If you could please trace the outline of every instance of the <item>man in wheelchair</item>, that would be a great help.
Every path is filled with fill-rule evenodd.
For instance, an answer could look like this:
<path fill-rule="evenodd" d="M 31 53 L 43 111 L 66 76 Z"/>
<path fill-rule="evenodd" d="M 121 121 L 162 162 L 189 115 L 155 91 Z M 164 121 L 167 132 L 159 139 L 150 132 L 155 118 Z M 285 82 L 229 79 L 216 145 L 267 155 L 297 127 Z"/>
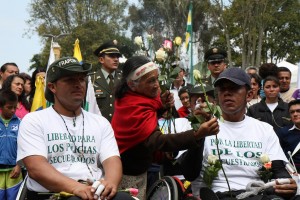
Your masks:
<path fill-rule="evenodd" d="M 18 146 L 17 159 L 19 163 L 23 163 L 28 171 L 28 178 L 26 182 L 28 200 L 48 199 L 61 192 L 71 199 L 106 199 L 122 200 L 133 199 L 127 193 L 121 192 L 117 192 L 117 188 L 122 176 L 122 167 L 118 149 L 111 125 L 104 117 L 84 111 L 81 106 L 85 97 L 87 81 L 86 76 L 92 66 L 84 64 L 82 66 L 74 57 L 66 57 L 58 60 L 51 64 L 47 73 L 47 86 L 45 94 L 47 100 L 54 105 L 46 109 L 28 114 L 21 122 L 18 137 Z"/>
<path fill-rule="evenodd" d="M 251 100 L 251 84 L 249 76 L 241 69 L 237 68 L 229 68 L 221 73 L 214 83 L 218 96 L 217 100 L 221 108 L 224 121 L 219 119 L 220 131 L 217 137 L 211 136 L 205 138 L 203 157 L 203 166 L 199 176 L 192 184 L 193 195 L 203 200 L 234 199 L 246 199 L 250 200 L 263 199 L 299 199 L 295 196 L 297 189 L 297 185 L 295 181 L 285 169 L 285 163 L 287 160 L 280 146 L 278 138 L 273 129 L 270 125 L 245 115 L 246 107 L 246 103 Z M 212 156 L 216 156 L 217 160 L 221 159 L 223 170 L 219 167 L 216 175 L 207 170 L 213 163 L 207 159 Z M 260 180 L 259 171 L 265 173 L 269 170 L 273 174 L 264 181 L 276 180 L 266 185 Z M 272 168 L 270 169 L 268 167 L 262 168 L 263 163 L 260 162 L 260 158 L 263 153 L 272 161 Z M 258 189 L 255 193 L 252 189 Z M 253 182 L 252 186 L 247 184 Z M 254 187 L 255 183 L 259 185 Z"/>

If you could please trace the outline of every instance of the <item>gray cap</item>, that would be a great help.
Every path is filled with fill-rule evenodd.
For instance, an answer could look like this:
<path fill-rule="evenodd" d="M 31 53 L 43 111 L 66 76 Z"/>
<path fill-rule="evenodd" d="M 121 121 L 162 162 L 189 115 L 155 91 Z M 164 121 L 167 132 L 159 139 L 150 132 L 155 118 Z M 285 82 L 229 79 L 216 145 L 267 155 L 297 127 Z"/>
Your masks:
<path fill-rule="evenodd" d="M 251 89 L 251 81 L 250 77 L 245 71 L 241 69 L 236 67 L 231 67 L 233 68 L 229 68 L 223 71 L 215 81 L 214 84 L 215 88 L 219 83 L 220 85 L 221 80 L 223 80 L 225 79 L 233 82 L 238 85 L 248 85 Z"/>
<path fill-rule="evenodd" d="M 49 81 L 50 82 L 54 82 L 63 77 L 69 76 L 75 74 L 82 73 L 86 74 L 90 71 L 92 67 L 91 64 L 80 64 L 76 58 L 72 57 L 63 57 L 53 62 L 49 67 L 47 71 L 46 81 L 46 85 L 45 96 L 47 100 L 48 101 L 53 103 L 54 102 L 54 98 L 53 94 L 47 86 Z"/>

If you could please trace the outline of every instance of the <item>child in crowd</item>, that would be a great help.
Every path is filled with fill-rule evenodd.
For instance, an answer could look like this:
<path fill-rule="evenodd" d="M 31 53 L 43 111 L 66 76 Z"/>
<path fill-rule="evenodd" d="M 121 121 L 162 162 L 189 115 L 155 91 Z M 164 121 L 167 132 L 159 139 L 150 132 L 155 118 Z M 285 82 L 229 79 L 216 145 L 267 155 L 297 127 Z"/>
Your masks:
<path fill-rule="evenodd" d="M 21 170 L 20 166 L 16 164 L 17 150 L 17 138 L 20 120 L 15 114 L 18 101 L 18 97 L 13 91 L 9 90 L 2 90 L 0 93 L 0 106 L 1 110 L 0 119 L 0 200 L 15 200 L 20 186 L 23 179 L 22 178 Z"/>
<path fill-rule="evenodd" d="M 180 118 L 186 117 L 190 114 L 191 110 L 190 106 L 189 91 L 187 87 L 183 87 L 179 90 L 178 95 L 179 97 L 183 106 L 178 109 L 177 111 L 179 115 Z"/>

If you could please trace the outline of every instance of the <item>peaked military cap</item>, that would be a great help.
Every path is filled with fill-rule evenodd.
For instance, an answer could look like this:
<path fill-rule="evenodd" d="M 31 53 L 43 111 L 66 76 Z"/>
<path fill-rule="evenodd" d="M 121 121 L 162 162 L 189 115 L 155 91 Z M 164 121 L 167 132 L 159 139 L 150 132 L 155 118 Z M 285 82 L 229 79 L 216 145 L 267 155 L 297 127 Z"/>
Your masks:
<path fill-rule="evenodd" d="M 227 52 L 224 50 L 217 47 L 213 47 L 215 48 L 212 48 L 207 51 L 206 52 L 204 58 L 206 62 L 217 61 L 224 60 L 227 56 Z"/>
<path fill-rule="evenodd" d="M 94 51 L 94 55 L 98 56 L 98 57 L 103 55 L 106 54 L 116 54 L 120 57 L 122 56 L 120 52 L 116 43 L 117 43 L 115 39 L 114 41 L 109 41 L 104 43 L 100 46 Z"/>

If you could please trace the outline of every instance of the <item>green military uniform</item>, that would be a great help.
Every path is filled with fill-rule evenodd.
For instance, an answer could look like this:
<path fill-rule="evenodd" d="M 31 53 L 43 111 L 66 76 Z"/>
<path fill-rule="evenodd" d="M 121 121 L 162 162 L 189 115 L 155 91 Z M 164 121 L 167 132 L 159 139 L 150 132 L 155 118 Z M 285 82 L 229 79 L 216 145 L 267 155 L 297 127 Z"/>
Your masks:
<path fill-rule="evenodd" d="M 111 121 L 114 110 L 114 102 L 115 98 L 114 95 L 114 91 L 110 90 L 109 86 L 105 77 L 104 76 L 100 66 L 99 66 L 97 70 L 97 71 L 92 74 L 91 73 L 91 78 L 93 85 L 95 93 L 97 103 L 102 115 L 109 121 Z M 116 70 L 115 72 L 114 79 L 114 88 L 118 84 L 120 80 L 122 75 L 120 70 Z"/>
<path fill-rule="evenodd" d="M 114 90 L 115 89 L 110 88 L 107 75 L 108 75 L 108 72 L 104 70 L 104 67 L 102 70 L 102 66 L 98 66 L 96 72 L 95 72 L 91 74 L 91 78 L 95 93 L 97 103 L 102 115 L 110 122 L 111 122 L 114 111 Z M 121 54 L 115 42 L 116 41 L 109 41 L 104 43 L 95 50 L 94 53 L 99 59 L 99 57 L 103 57 L 106 55 L 115 55 L 121 58 Z M 121 71 L 117 69 L 113 72 L 110 74 L 113 75 L 113 88 L 115 88 L 118 83 L 120 82 L 121 76 Z"/>
<path fill-rule="evenodd" d="M 209 63 L 210 62 L 224 61 L 225 60 L 227 56 L 227 52 L 226 51 L 222 49 L 217 47 L 212 47 L 214 48 L 210 48 L 207 52 L 206 50 L 204 57 L 205 62 Z M 202 82 L 214 88 L 213 81 L 214 83 L 214 77 L 213 79 L 212 75 L 209 75 L 209 76 L 202 80 Z"/>

